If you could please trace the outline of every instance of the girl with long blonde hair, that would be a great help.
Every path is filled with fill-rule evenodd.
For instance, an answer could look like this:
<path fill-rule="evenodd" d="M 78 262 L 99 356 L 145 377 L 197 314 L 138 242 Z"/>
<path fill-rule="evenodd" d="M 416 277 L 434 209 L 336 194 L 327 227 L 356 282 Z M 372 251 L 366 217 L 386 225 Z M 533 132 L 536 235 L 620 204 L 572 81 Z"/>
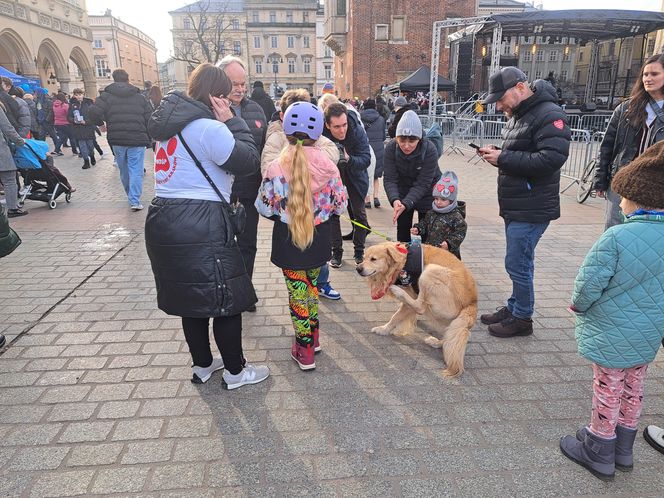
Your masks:
<path fill-rule="evenodd" d="M 288 288 L 290 313 L 295 331 L 295 336 L 290 354 L 302 370 L 315 369 L 314 353 L 320 351 L 317 282 L 321 267 L 331 258 L 330 217 L 343 213 L 347 203 L 347 195 L 336 166 L 315 144 L 322 133 L 324 118 L 320 110 L 310 102 L 295 102 L 285 111 L 282 127 L 289 143 L 278 157 L 267 168 L 255 205 L 259 213 L 275 222 L 273 227 L 271 261 L 282 270 Z"/>

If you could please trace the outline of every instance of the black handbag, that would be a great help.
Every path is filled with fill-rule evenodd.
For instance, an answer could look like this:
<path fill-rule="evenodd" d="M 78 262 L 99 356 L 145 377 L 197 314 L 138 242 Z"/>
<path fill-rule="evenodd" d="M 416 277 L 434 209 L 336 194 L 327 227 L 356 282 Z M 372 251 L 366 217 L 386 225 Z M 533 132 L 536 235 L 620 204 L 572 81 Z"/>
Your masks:
<path fill-rule="evenodd" d="M 239 235 L 244 231 L 246 223 L 246 212 L 244 206 L 238 201 L 234 202 L 232 205 L 227 202 L 213 181 L 205 170 L 184 139 L 181 133 L 178 134 L 179 139 L 196 165 L 220 199 L 228 214 L 232 229 L 235 235 Z"/>
<path fill-rule="evenodd" d="M 10 227 L 6 211 L 5 212 L 4 206 L 0 205 L 0 258 L 4 257 L 10 254 L 21 244 L 21 240 L 17 233 Z"/>

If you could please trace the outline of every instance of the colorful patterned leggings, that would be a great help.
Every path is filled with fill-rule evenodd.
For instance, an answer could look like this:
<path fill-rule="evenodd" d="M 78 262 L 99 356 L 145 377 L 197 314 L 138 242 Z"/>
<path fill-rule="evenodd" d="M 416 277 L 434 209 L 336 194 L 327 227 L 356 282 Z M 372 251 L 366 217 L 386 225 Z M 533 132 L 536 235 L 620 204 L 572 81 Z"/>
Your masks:
<path fill-rule="evenodd" d="M 591 432 L 603 438 L 614 438 L 616 425 L 636 429 L 641 412 L 645 378 L 648 364 L 624 369 L 606 368 L 593 363 L 594 380 L 593 378 L 593 388 L 592 411 L 590 428 Z"/>
<path fill-rule="evenodd" d="M 301 345 L 313 345 L 313 332 L 319 328 L 318 311 L 318 295 L 317 282 L 320 271 L 320 268 L 308 270 L 292 270 L 282 269 L 289 295 L 289 305 L 291 318 L 293 322 L 297 342 Z"/>

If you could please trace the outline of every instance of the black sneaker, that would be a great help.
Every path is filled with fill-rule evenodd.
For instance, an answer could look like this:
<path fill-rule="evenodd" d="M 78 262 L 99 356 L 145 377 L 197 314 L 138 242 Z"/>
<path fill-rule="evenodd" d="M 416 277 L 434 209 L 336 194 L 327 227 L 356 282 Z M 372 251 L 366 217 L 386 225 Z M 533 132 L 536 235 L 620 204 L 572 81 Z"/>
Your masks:
<path fill-rule="evenodd" d="M 342 236 L 342 240 L 346 240 L 348 241 L 353 239 L 354 232 L 352 230 L 350 233 L 343 235 Z"/>
<path fill-rule="evenodd" d="M 362 253 L 355 253 L 354 258 L 354 260 L 356 264 L 357 265 L 361 264 L 364 258 L 364 254 Z"/>
<path fill-rule="evenodd" d="M 24 216 L 28 214 L 28 211 L 25 211 L 20 208 L 15 208 L 17 209 L 11 209 L 7 210 L 7 214 L 8 218 L 11 218 Z"/>
<path fill-rule="evenodd" d="M 507 338 L 519 336 L 527 336 L 533 334 L 533 324 L 532 319 L 521 319 L 514 316 L 510 316 L 499 323 L 489 325 L 488 330 L 490 335 L 501 338 Z"/>
<path fill-rule="evenodd" d="M 4 335 L 2 334 L 0 334 L 0 349 L 4 347 L 6 343 L 6 339 Z"/>
<path fill-rule="evenodd" d="M 380 200 L 378 198 L 374 198 L 373 200 L 374 204 L 374 207 L 379 208 L 381 205 Z"/>
<path fill-rule="evenodd" d="M 339 268 L 341 267 L 343 263 L 341 257 L 342 256 L 333 256 L 331 260 L 329 262 L 329 266 L 331 266 L 333 268 Z"/>
<path fill-rule="evenodd" d="M 365 208 L 370 209 L 368 208 L 372 208 L 372 206 L 371 202 L 367 201 L 366 203 L 365 201 Z"/>
<path fill-rule="evenodd" d="M 507 307 L 501 307 L 496 309 L 498 310 L 494 313 L 485 314 L 481 315 L 480 319 L 483 324 L 488 325 L 499 323 L 507 318 L 512 316 L 512 314 Z"/>

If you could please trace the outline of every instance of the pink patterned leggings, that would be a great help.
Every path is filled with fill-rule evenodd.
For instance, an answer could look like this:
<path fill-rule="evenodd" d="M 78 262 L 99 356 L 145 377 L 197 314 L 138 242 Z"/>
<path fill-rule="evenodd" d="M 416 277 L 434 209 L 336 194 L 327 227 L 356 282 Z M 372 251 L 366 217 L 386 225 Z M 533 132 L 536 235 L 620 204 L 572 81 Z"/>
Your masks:
<path fill-rule="evenodd" d="M 590 428 L 591 432 L 603 438 L 614 438 L 616 425 L 620 425 L 627 428 L 636 428 L 641 412 L 645 378 L 648 364 L 624 369 L 606 368 L 593 363 L 594 380 L 593 378 L 593 388 L 592 411 Z"/>

